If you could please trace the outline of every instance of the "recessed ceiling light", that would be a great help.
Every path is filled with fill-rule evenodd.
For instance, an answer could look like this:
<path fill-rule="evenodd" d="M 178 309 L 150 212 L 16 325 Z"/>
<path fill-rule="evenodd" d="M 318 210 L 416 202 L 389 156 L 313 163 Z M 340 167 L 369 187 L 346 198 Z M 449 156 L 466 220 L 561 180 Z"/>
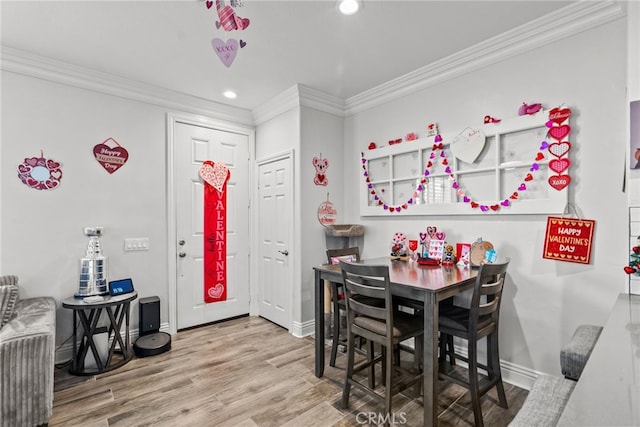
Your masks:
<path fill-rule="evenodd" d="M 338 8 L 342 14 L 347 15 L 352 15 L 358 12 L 360 8 L 361 4 L 361 0 L 339 0 L 338 4 Z"/>
<path fill-rule="evenodd" d="M 228 90 L 224 92 L 223 91 L 223 96 L 229 99 L 235 99 L 237 98 L 237 94 L 234 91 Z"/>

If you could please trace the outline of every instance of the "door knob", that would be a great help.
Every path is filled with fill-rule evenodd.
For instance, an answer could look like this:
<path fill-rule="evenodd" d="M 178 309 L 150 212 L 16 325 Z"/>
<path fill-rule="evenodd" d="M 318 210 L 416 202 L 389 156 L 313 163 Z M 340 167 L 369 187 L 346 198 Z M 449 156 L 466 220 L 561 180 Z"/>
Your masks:
<path fill-rule="evenodd" d="M 177 255 L 181 258 L 184 258 L 186 255 L 186 253 L 182 252 L 181 252 Z"/>
<path fill-rule="evenodd" d="M 288 250 L 280 251 L 279 249 L 278 252 L 286 256 L 288 256 L 289 252 L 288 254 Z"/>
<path fill-rule="evenodd" d="M 181 246 L 185 245 L 185 240 L 180 240 L 179 239 L 178 244 Z"/>

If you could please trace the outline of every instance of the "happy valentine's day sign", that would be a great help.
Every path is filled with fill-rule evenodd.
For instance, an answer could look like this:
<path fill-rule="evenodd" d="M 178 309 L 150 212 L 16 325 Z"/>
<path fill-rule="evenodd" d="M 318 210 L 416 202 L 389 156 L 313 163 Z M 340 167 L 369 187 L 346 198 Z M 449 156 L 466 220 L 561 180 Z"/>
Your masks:
<path fill-rule="evenodd" d="M 128 151 L 123 147 L 113 138 L 109 138 L 94 147 L 93 152 L 96 159 L 109 174 L 112 174 L 124 165 L 128 159 Z"/>
<path fill-rule="evenodd" d="M 544 243 L 543 258 L 561 261 L 589 264 L 590 258 L 593 234 L 595 226 L 595 221 L 591 220 L 555 217 L 548 217 Z"/>

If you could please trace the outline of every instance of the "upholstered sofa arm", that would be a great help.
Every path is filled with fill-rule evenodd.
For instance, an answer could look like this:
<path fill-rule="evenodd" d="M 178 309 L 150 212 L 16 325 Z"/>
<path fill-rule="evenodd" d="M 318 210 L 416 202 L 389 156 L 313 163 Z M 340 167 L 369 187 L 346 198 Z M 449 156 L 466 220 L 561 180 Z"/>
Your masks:
<path fill-rule="evenodd" d="M 52 414 L 55 347 L 56 304 L 54 298 L 44 297 L 20 300 L 16 303 L 13 316 L 0 330 L 0 427 L 47 425 Z"/>

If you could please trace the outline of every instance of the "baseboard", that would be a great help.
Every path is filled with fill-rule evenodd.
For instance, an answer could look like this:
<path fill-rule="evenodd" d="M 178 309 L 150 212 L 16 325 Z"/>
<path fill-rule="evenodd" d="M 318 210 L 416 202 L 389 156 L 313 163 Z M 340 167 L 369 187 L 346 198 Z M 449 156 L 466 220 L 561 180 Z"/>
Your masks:
<path fill-rule="evenodd" d="M 315 333 L 315 320 L 310 320 L 305 322 L 299 323 L 301 322 L 293 322 L 291 327 L 290 332 L 293 336 L 300 338 L 311 335 Z"/>
<path fill-rule="evenodd" d="M 70 339 L 55 350 L 55 364 L 60 365 L 64 364 L 68 362 L 72 359 L 73 351 L 73 344 Z M 139 329 L 130 329 L 129 334 L 130 342 L 133 343 L 136 341 L 139 336 Z M 163 332 L 169 333 L 169 323 L 165 323 L 161 324 L 160 331 Z M 112 340 L 110 340 L 109 345 L 111 345 Z"/>

